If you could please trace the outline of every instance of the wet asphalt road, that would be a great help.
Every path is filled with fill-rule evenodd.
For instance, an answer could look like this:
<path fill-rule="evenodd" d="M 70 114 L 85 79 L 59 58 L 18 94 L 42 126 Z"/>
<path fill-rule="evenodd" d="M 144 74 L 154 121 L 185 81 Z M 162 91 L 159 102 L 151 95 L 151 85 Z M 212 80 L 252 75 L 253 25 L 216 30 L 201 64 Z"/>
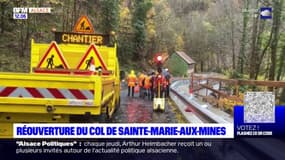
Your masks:
<path fill-rule="evenodd" d="M 182 123 L 185 121 L 182 117 L 182 114 L 180 113 L 175 105 L 171 105 L 171 100 L 167 99 L 166 100 L 165 112 L 159 111 L 153 111 L 153 103 L 151 100 L 140 98 L 139 97 L 138 93 L 136 93 L 134 97 L 128 97 L 127 94 L 127 90 L 124 86 L 123 88 L 125 88 L 121 90 L 121 104 L 117 111 L 115 113 L 112 119 L 113 124 L 114 123 Z"/>

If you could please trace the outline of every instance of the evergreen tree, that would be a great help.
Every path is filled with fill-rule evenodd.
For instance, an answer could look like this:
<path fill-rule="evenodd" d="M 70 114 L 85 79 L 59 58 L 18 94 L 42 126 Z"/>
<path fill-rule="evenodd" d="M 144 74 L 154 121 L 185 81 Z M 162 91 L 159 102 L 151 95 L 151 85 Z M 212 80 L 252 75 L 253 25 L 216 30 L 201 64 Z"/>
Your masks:
<path fill-rule="evenodd" d="M 119 22 L 119 0 L 101 0 L 101 18 L 102 30 L 104 33 L 108 33 L 112 31 L 117 31 Z"/>
<path fill-rule="evenodd" d="M 150 0 L 135 0 L 134 3 L 134 9 L 133 13 L 132 24 L 134 31 L 134 51 L 133 58 L 136 59 L 142 55 L 145 50 L 144 50 L 146 38 L 146 26 L 147 12 L 152 6 L 152 4 Z"/>

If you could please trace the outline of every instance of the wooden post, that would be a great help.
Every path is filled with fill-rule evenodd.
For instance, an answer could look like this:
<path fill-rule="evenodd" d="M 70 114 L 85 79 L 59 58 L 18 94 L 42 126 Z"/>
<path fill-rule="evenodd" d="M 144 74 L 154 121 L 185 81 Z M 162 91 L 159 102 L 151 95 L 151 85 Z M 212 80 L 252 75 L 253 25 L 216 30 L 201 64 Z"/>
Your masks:
<path fill-rule="evenodd" d="M 201 79 L 198 80 L 199 86 L 201 85 L 200 80 Z M 198 94 L 200 94 L 200 89 L 198 89 Z"/>
<path fill-rule="evenodd" d="M 193 80 L 194 82 L 193 77 L 193 73 L 189 74 L 191 75 L 190 78 L 191 85 L 190 86 L 190 90 L 189 91 L 191 96 L 193 96 L 194 84 Z"/>
<path fill-rule="evenodd" d="M 219 81 L 219 90 L 218 88 L 219 92 L 221 89 L 222 83 L 223 82 Z M 220 94 L 218 94 L 218 99 L 220 99 Z"/>
<path fill-rule="evenodd" d="M 208 96 L 208 89 L 206 89 L 206 96 Z M 207 86 L 209 82 L 207 78 L 206 82 Z"/>
<path fill-rule="evenodd" d="M 235 95 L 238 96 L 239 96 L 239 86 L 236 82 L 235 84 Z"/>

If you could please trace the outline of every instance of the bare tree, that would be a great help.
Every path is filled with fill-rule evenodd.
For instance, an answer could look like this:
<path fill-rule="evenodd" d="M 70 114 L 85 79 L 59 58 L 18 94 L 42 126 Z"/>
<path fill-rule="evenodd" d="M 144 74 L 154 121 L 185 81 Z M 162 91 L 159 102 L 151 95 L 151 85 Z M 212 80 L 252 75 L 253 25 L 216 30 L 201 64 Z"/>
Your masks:
<path fill-rule="evenodd" d="M 249 4 L 248 0 L 244 0 L 244 4 L 243 17 L 242 36 L 241 43 L 239 54 L 239 69 L 241 74 L 243 74 L 244 70 L 245 51 L 246 47 L 247 33 L 248 17 L 248 12 Z"/>
<path fill-rule="evenodd" d="M 284 67 L 285 63 L 284 65 L 285 59 L 285 44 L 283 44 L 282 51 L 281 56 L 280 54 L 279 67 L 277 72 L 277 76 L 276 80 L 279 81 L 281 80 L 282 74 L 285 70 L 284 71 L 285 65 Z"/>
<path fill-rule="evenodd" d="M 258 26 L 259 18 L 256 14 L 254 17 L 253 15 L 253 27 L 252 25 L 253 31 L 252 29 L 251 46 L 250 57 L 249 66 L 249 77 L 250 79 L 254 79 L 255 72 L 255 68 L 257 52 L 257 44 L 258 30 Z M 258 8 L 259 0 L 256 0 L 254 6 L 254 8 Z"/>
<path fill-rule="evenodd" d="M 277 49 L 279 38 L 279 32 L 281 24 L 281 15 L 283 3 L 283 0 L 275 0 L 273 4 L 273 9 L 274 7 L 273 14 L 274 15 L 273 17 L 272 32 L 273 36 L 272 38 L 272 42 L 270 46 L 271 50 L 271 63 L 269 73 L 269 80 L 273 80 L 275 79 L 276 61 Z"/>

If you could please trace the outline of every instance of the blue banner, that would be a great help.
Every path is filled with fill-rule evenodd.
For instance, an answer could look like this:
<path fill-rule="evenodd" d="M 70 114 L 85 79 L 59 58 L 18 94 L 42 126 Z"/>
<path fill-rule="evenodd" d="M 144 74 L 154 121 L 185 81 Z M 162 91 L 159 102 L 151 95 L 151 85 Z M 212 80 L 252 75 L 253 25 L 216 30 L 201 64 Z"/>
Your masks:
<path fill-rule="evenodd" d="M 285 135 L 285 106 L 276 106 L 275 109 L 275 122 L 273 123 L 245 123 L 244 120 L 244 107 L 242 106 L 235 106 L 234 109 L 234 129 L 235 137 L 284 137 Z"/>

